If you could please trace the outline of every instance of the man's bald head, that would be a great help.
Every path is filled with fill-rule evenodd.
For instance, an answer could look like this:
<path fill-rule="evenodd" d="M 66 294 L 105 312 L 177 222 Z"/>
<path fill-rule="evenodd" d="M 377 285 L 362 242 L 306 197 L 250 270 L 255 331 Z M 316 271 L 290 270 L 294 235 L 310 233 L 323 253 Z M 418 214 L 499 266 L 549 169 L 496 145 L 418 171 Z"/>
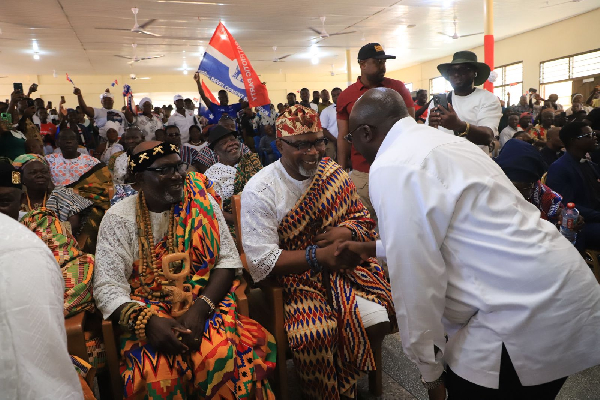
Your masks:
<path fill-rule="evenodd" d="M 369 163 L 373 162 L 381 144 L 392 127 L 400 120 L 409 116 L 406 105 L 399 93 L 394 90 L 385 88 L 376 88 L 368 90 L 354 105 L 349 120 L 349 131 L 351 135 L 350 139 L 355 147 L 366 159 Z"/>

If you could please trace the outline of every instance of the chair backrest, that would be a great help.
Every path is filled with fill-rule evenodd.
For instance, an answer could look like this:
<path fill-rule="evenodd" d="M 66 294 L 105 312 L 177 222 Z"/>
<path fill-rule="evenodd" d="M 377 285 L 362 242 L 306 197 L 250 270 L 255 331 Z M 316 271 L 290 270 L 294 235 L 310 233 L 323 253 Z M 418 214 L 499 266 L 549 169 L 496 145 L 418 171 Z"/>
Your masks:
<path fill-rule="evenodd" d="M 238 194 L 232 196 L 231 203 L 232 209 L 232 213 L 234 217 L 234 227 L 236 239 L 236 243 L 240 254 L 243 254 L 243 250 L 241 238 L 241 196 Z"/>
<path fill-rule="evenodd" d="M 242 242 L 241 225 L 241 197 L 238 193 L 238 195 L 233 195 L 231 203 L 232 207 L 232 213 L 234 217 L 234 227 L 236 238 L 235 238 L 237 246 L 243 266 L 246 271 L 250 271 L 249 270 L 247 263 L 245 254 L 243 250 Z"/>

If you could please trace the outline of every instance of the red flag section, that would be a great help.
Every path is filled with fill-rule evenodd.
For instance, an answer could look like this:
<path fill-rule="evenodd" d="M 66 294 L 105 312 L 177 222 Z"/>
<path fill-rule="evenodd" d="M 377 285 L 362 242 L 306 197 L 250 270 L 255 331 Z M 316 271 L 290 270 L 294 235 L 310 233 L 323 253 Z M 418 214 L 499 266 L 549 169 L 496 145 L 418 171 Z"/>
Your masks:
<path fill-rule="evenodd" d="M 212 93 L 205 84 L 203 80 L 202 79 L 201 84 L 203 90 L 206 95 L 213 104 L 220 105 L 219 101 L 216 99 Z"/>

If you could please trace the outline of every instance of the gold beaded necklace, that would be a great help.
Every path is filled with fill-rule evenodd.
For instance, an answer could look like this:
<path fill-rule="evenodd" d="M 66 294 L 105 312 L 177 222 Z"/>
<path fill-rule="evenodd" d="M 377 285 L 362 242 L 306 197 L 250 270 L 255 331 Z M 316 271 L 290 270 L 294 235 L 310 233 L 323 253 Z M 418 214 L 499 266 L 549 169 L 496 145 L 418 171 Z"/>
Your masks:
<path fill-rule="evenodd" d="M 138 230 L 138 234 L 140 273 L 140 281 L 142 289 L 149 300 L 169 300 L 167 294 L 162 291 L 154 291 L 146 283 L 144 279 L 149 268 L 153 273 L 154 286 L 163 283 L 164 277 L 162 269 L 162 263 L 154 257 L 153 251 L 154 243 L 151 218 L 145 199 L 144 193 L 140 190 L 136 207 L 136 221 Z M 174 234 L 176 222 L 174 215 L 174 204 L 169 211 L 169 226 L 167 236 L 167 252 L 171 254 L 175 253 L 175 239 Z M 169 269 L 173 272 L 179 272 L 182 266 L 181 262 L 174 262 Z"/>

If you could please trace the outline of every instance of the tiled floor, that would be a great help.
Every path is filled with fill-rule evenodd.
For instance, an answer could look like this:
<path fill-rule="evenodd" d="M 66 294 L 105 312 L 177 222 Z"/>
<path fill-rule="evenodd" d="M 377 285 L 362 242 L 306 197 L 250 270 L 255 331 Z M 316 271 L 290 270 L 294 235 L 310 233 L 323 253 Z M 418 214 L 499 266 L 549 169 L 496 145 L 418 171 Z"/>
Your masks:
<path fill-rule="evenodd" d="M 384 395 L 379 399 L 388 400 L 428 400 L 427 393 L 421 384 L 418 371 L 403 353 L 399 334 L 386 336 L 383 349 L 383 379 Z M 570 377 L 562 388 L 556 400 L 600 400 L 600 365 Z M 292 360 L 288 360 L 289 391 L 291 400 L 301 400 L 299 381 L 294 369 Z M 359 400 L 373 400 L 377 398 L 368 392 L 368 379 L 365 375 L 359 382 Z"/>

